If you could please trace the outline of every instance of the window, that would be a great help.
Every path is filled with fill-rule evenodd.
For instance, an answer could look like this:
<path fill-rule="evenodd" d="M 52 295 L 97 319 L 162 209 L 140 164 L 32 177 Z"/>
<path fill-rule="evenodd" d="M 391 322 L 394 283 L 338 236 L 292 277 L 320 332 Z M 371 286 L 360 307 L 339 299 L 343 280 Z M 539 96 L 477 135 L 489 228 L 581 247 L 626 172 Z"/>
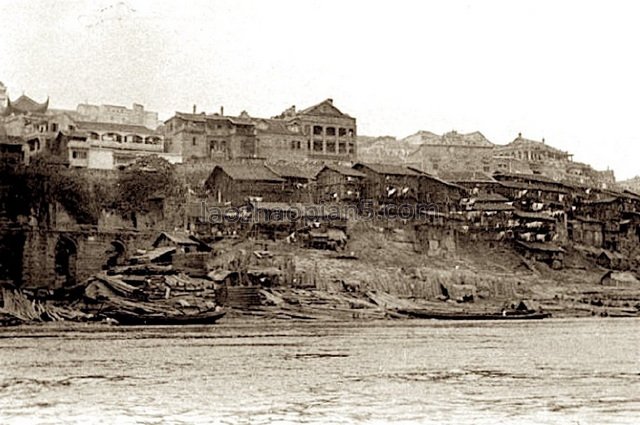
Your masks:
<path fill-rule="evenodd" d="M 347 132 L 345 128 L 339 128 L 339 136 L 342 137 L 346 136 Z"/>
<path fill-rule="evenodd" d="M 346 144 L 344 141 L 340 141 L 338 145 L 338 153 L 343 154 L 345 154 L 347 150 Z"/>
<path fill-rule="evenodd" d="M 335 141 L 331 140 L 327 140 L 326 147 L 326 152 L 329 153 L 335 153 L 336 151 L 336 145 Z"/>
<path fill-rule="evenodd" d="M 192 145 L 195 146 L 196 146 L 196 137 L 193 137 L 192 140 Z"/>
<path fill-rule="evenodd" d="M 314 126 L 313 129 L 313 134 L 316 135 L 321 135 L 323 134 L 323 130 L 322 126 Z"/>
<path fill-rule="evenodd" d="M 87 152 L 85 151 L 72 151 L 72 158 L 75 159 L 87 159 Z"/>
<path fill-rule="evenodd" d="M 314 140 L 313 143 L 313 151 L 316 152 L 322 152 L 323 150 L 323 145 L 322 140 Z"/>
<path fill-rule="evenodd" d="M 349 137 L 353 137 L 354 135 L 354 131 L 353 129 L 349 129 L 348 131 L 348 135 Z"/>
<path fill-rule="evenodd" d="M 58 131 L 58 124 L 56 123 L 51 123 L 51 131 L 54 132 Z"/>
<path fill-rule="evenodd" d="M 327 127 L 326 130 L 326 135 L 329 136 L 334 136 L 336 135 L 336 131 L 335 127 Z"/>

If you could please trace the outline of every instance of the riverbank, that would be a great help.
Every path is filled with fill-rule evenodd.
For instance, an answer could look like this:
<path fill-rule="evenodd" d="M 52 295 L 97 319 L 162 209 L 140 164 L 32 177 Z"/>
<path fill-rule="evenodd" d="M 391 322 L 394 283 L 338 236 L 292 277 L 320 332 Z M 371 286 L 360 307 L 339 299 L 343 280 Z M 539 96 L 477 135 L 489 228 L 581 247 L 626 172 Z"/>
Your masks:
<path fill-rule="evenodd" d="M 352 229 L 346 249 L 341 251 L 307 249 L 285 240 L 273 241 L 231 239 L 214 244 L 214 251 L 205 264 L 207 271 L 181 269 L 179 264 L 159 265 L 155 263 L 121 266 L 97 275 L 75 287 L 51 293 L 52 297 L 39 297 L 37 291 L 16 292 L 16 296 L 0 305 L 0 323 L 11 325 L 32 321 L 72 321 L 87 322 L 113 319 L 109 309 L 129 314 L 179 316 L 223 309 L 227 315 L 221 320 L 331 321 L 405 320 L 417 316 L 467 316 L 534 313 L 562 317 L 634 317 L 640 315 L 640 284 L 632 271 L 619 273 L 600 268 L 576 250 L 567 249 L 564 268 L 560 270 L 523 258 L 508 245 L 495 243 L 459 243 L 456 252 L 435 256 L 426 255 L 414 246 L 412 234 L 401 229 L 385 230 L 369 226 Z"/>

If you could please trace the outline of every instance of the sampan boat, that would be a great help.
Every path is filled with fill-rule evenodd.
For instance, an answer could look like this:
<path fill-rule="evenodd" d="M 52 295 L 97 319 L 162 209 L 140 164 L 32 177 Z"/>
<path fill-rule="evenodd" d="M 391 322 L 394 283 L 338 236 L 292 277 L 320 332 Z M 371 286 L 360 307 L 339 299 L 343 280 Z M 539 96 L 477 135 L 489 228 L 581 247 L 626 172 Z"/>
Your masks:
<path fill-rule="evenodd" d="M 201 325 L 214 324 L 225 315 L 225 312 L 219 311 L 213 311 L 198 313 L 171 315 L 157 313 L 149 314 L 139 314 L 127 311 L 113 311 L 103 314 L 108 318 L 116 320 L 119 325 L 129 326 L 144 325 Z"/>
<path fill-rule="evenodd" d="M 429 310 L 415 309 L 398 309 L 397 312 L 414 318 L 444 320 L 538 320 L 551 317 L 551 313 L 537 312 L 515 312 L 493 313 L 485 313 L 447 312 L 434 312 Z"/>

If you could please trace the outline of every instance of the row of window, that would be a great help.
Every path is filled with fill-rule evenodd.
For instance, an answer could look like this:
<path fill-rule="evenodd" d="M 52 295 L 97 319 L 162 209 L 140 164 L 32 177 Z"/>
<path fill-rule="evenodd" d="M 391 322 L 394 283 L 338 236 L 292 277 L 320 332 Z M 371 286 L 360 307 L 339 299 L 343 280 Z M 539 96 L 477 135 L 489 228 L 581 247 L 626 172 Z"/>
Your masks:
<path fill-rule="evenodd" d="M 353 137 L 354 135 L 354 130 L 350 128 L 346 128 L 340 127 L 336 129 L 336 127 L 324 127 L 316 125 L 313 128 L 313 135 L 319 135 L 332 136 L 336 136 L 336 131 L 339 137 L 346 137 L 344 136 Z"/>
<path fill-rule="evenodd" d="M 92 140 L 100 140 L 109 142 L 113 142 L 122 143 L 122 142 L 129 143 L 159 144 L 162 140 L 158 137 L 152 136 L 144 137 L 137 135 L 131 135 L 123 136 L 119 134 L 115 133 L 106 133 L 101 136 L 97 133 L 91 132 L 88 137 Z"/>
<path fill-rule="evenodd" d="M 225 151 L 226 149 L 226 141 L 224 140 L 211 140 L 209 144 L 210 150 L 215 151 Z"/>
<path fill-rule="evenodd" d="M 331 140 L 327 140 L 325 146 L 323 147 L 323 140 L 313 140 L 312 150 L 315 152 L 320 152 L 330 154 L 336 153 L 341 154 L 347 154 L 347 147 L 349 152 L 353 153 L 355 150 L 355 146 L 353 142 L 349 142 L 339 141 L 336 145 L 336 142 Z M 310 146 L 311 151 L 311 142 L 309 142 Z"/>
<path fill-rule="evenodd" d="M 75 159 L 87 159 L 87 151 L 76 151 L 74 150 L 70 153 L 72 153 L 72 158 Z"/>
<path fill-rule="evenodd" d="M 334 153 L 343 154 L 351 153 L 355 152 L 355 146 L 354 142 L 326 140 L 326 148 L 323 140 L 315 140 L 313 142 L 308 140 L 307 149 L 310 151 L 332 154 Z M 227 148 L 227 140 L 209 140 L 209 150 L 215 152 L 224 152 Z M 291 140 L 289 146 L 291 150 L 299 150 L 303 149 L 303 142 L 299 140 Z M 192 145 L 197 146 L 198 141 L 196 137 L 192 137 Z M 259 139 L 255 141 L 259 144 L 260 140 Z"/>

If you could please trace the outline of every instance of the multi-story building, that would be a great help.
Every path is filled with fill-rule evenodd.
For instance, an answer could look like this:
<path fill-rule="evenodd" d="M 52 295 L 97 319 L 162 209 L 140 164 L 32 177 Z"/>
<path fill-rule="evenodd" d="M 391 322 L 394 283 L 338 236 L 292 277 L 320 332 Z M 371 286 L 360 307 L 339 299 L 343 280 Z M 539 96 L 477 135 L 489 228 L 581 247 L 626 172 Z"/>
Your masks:
<path fill-rule="evenodd" d="M 615 183 L 615 177 L 612 170 L 598 171 L 586 164 L 574 161 L 571 153 L 555 148 L 546 144 L 544 139 L 537 141 L 524 138 L 519 134 L 517 138 L 507 145 L 496 147 L 492 160 L 492 167 L 494 171 L 505 173 L 538 174 L 552 179 L 582 186 L 590 186 L 598 188 L 611 188 Z"/>
<path fill-rule="evenodd" d="M 559 180 L 564 178 L 566 164 L 572 161 L 572 154 L 553 147 L 546 144 L 544 139 L 537 141 L 524 138 L 518 133 L 518 137 L 508 144 L 503 146 L 496 147 L 492 160 L 493 164 L 492 168 L 496 171 L 511 173 L 517 172 L 522 173 L 532 173 L 541 174 Z"/>
<path fill-rule="evenodd" d="M 296 150 L 301 150 L 303 155 L 311 159 L 346 161 L 355 161 L 357 156 L 357 147 L 356 138 L 357 134 L 356 119 L 342 112 L 334 106 L 331 98 L 298 112 L 294 105 L 273 119 L 285 121 L 289 125 L 298 126 L 304 138 L 299 148 L 296 144 Z"/>
<path fill-rule="evenodd" d="M 0 112 L 2 112 L 6 106 L 8 101 L 7 88 L 0 80 Z"/>
<path fill-rule="evenodd" d="M 349 161 L 356 160 L 356 120 L 337 109 L 330 98 L 320 103 L 298 112 L 293 106 L 281 114 L 269 119 L 252 117 L 243 111 L 238 117 L 224 116 L 222 108 L 219 114 L 195 113 L 195 108 L 192 114 L 178 112 L 166 122 L 164 128 L 167 151 L 182 155 L 185 160 L 254 158 L 259 157 L 271 160 L 307 159 Z"/>
<path fill-rule="evenodd" d="M 49 121 L 51 117 L 47 115 L 48 109 L 48 99 L 43 103 L 36 102 L 27 96 L 23 95 L 13 102 L 7 97 L 5 107 L 0 110 L 0 125 L 5 136 L 1 142 L 3 146 L 2 151 L 6 153 L 11 152 L 13 163 L 20 156 L 20 163 L 29 164 L 30 158 L 43 150 L 46 146 L 47 141 L 52 137 L 52 133 Z M 60 124 L 65 117 L 60 117 L 56 122 Z"/>
<path fill-rule="evenodd" d="M 146 111 L 143 105 L 134 103 L 131 109 L 124 106 L 108 105 L 78 104 L 75 114 L 78 120 L 93 122 L 97 122 L 112 123 L 130 125 L 137 125 L 147 127 L 151 129 L 155 129 L 159 127 L 158 112 Z"/>
<path fill-rule="evenodd" d="M 68 151 L 70 167 L 84 167 L 92 169 L 112 169 L 130 164 L 139 156 L 152 155 L 157 155 L 164 158 L 173 163 L 180 162 L 180 156 L 164 153 L 163 136 L 155 131 L 143 126 L 96 122 L 77 121 L 76 130 L 65 134 Z"/>
<path fill-rule="evenodd" d="M 252 158 L 257 156 L 256 139 L 256 130 L 254 122 L 246 115 L 238 117 L 225 116 L 221 114 L 189 113 L 176 112 L 174 116 L 165 122 L 164 130 L 165 134 L 165 148 L 167 152 L 179 155 L 186 161 L 208 159 L 225 159 Z"/>
<path fill-rule="evenodd" d="M 417 167 L 427 172 L 438 175 L 443 172 L 472 171 L 490 172 L 491 159 L 494 146 L 482 133 L 478 132 L 463 134 L 453 131 L 440 136 L 425 130 L 403 139 L 404 142 L 418 146 L 415 151 L 406 157 L 406 163 Z"/>
<path fill-rule="evenodd" d="M 306 138 L 298 124 L 279 119 L 275 119 L 253 118 L 256 129 L 256 137 L 257 153 L 259 157 L 267 158 L 271 160 L 298 160 L 308 158 L 308 152 Z"/>

